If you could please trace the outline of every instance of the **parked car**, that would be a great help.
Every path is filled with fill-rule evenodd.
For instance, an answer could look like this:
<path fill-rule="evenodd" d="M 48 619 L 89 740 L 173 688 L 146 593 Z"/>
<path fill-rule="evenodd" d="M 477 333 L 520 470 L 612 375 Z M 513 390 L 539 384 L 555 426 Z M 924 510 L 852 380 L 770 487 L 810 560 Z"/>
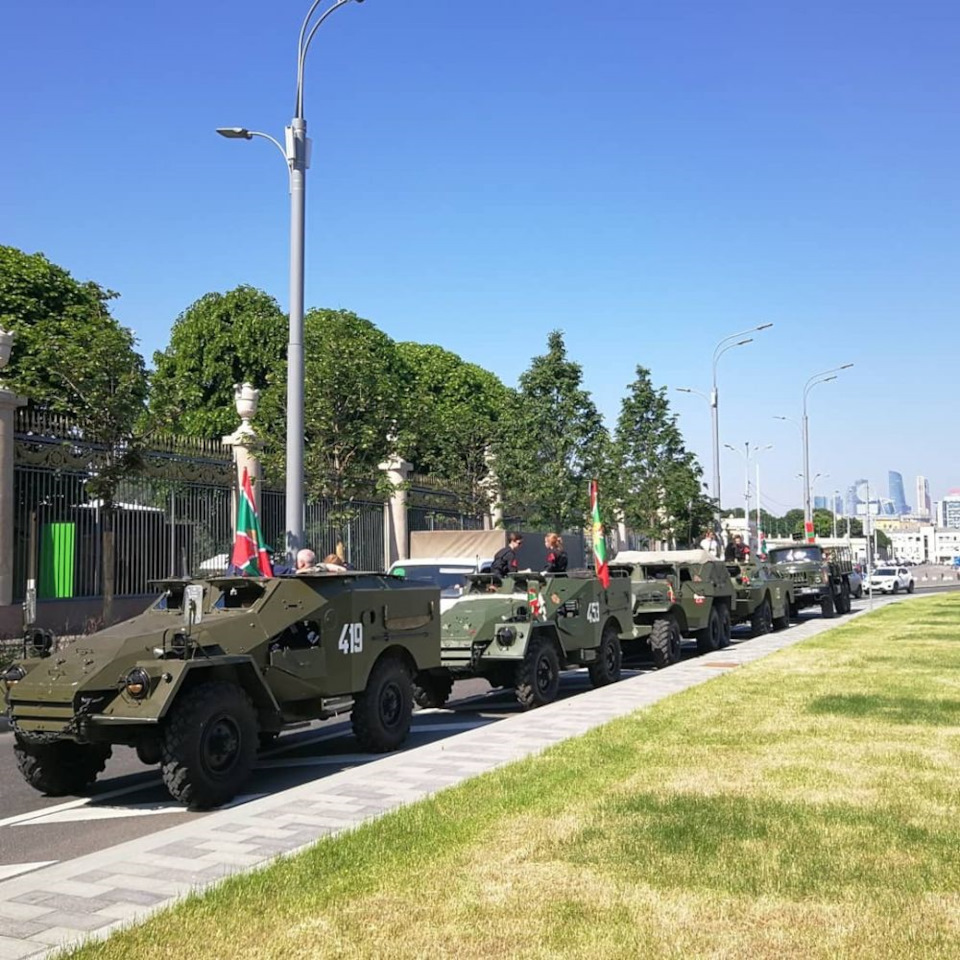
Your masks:
<path fill-rule="evenodd" d="M 903 590 L 910 594 L 914 592 L 914 580 L 909 570 L 904 566 L 884 566 L 874 570 L 868 581 L 868 588 L 872 591 L 877 591 L 884 594 L 890 593 L 896 594 Z"/>

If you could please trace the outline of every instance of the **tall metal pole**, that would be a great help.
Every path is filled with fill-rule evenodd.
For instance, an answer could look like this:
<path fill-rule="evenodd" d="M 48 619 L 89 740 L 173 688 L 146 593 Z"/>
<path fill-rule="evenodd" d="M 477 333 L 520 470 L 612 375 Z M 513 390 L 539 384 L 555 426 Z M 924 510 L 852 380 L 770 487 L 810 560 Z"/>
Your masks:
<path fill-rule="evenodd" d="M 749 544 L 749 542 L 750 486 L 750 446 L 749 442 L 745 442 L 745 488 L 744 493 L 745 505 L 744 514 L 746 539 Z"/>
<path fill-rule="evenodd" d="M 762 550 L 763 539 L 762 530 L 760 478 L 760 470 L 759 459 L 757 459 L 756 466 L 756 495 L 757 499 L 756 520 L 757 551 L 759 554 Z"/>
<path fill-rule="evenodd" d="M 837 500 L 839 496 L 839 491 L 835 489 L 832 507 L 833 519 L 833 538 L 837 539 Z"/>
<path fill-rule="evenodd" d="M 305 118 L 293 117 L 288 133 L 288 156 L 290 167 L 290 283 L 287 385 L 285 547 L 288 563 L 293 565 L 297 551 L 303 545 L 304 487 L 304 386 L 305 375 L 304 344 L 305 183 L 307 143 Z"/>

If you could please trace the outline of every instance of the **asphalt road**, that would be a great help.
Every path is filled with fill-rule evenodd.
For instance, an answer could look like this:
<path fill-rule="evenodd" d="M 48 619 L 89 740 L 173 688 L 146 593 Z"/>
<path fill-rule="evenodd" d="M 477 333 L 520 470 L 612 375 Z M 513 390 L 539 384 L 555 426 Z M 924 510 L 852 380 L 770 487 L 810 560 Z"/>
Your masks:
<path fill-rule="evenodd" d="M 104 773 L 83 797 L 48 797 L 37 793 L 20 778 L 13 756 L 13 734 L 4 729 L 0 737 L 0 881 L 43 864 L 73 858 L 207 814 L 189 811 L 170 798 L 161 784 L 158 768 L 141 765 L 132 748 L 116 747 Z M 286 732 L 271 749 L 262 752 L 256 769 L 243 795 L 234 800 L 234 805 L 338 772 L 346 767 L 377 761 L 377 756 L 357 752 L 348 717 L 341 717 Z M 483 679 L 457 682 L 452 699 L 444 709 L 416 711 L 406 750 L 477 727 L 493 723 L 520 710 L 512 691 L 492 690 Z M 560 698 L 574 696 L 592 687 L 585 669 L 562 674 Z M 649 663 L 626 656 L 624 676 L 633 676 L 653 669 Z M 917 584 L 917 592 L 960 589 L 960 582 L 929 582 Z M 697 655 L 694 642 L 684 642 L 684 658 Z M 735 627 L 734 642 L 748 638 L 748 632 Z M 868 596 L 854 603 L 856 610 L 870 605 Z M 814 611 L 805 611 L 803 617 L 819 616 Z"/>

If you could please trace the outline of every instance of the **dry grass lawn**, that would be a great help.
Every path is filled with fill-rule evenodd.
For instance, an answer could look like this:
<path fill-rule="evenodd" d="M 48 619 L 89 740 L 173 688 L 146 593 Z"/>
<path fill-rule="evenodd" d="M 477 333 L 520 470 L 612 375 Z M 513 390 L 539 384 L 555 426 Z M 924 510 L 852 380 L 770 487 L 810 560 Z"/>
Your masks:
<path fill-rule="evenodd" d="M 285 958 L 745 958 L 960 958 L 960 595 L 898 603 L 539 755 L 467 783 L 251 876 L 238 877 L 127 932 L 69 955 L 76 958 Z"/>

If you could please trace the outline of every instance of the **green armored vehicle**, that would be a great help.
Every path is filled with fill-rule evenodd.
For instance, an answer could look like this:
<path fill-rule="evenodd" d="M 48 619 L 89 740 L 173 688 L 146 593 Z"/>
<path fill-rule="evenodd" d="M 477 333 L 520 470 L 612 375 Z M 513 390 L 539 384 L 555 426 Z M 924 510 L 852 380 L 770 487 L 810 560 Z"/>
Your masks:
<path fill-rule="evenodd" d="M 2 673 L 19 769 L 30 785 L 48 794 L 76 793 L 100 774 L 114 744 L 133 745 L 143 763 L 161 763 L 163 780 L 171 795 L 193 808 L 208 808 L 232 799 L 252 771 L 259 744 L 269 743 L 287 723 L 329 718 L 350 709 L 354 733 L 364 748 L 376 752 L 395 750 L 407 736 L 412 710 L 412 682 L 419 672 L 440 667 L 439 595 L 436 587 L 372 573 L 316 574 L 266 579 L 241 577 L 166 582 L 158 600 L 143 614 L 81 639 L 62 652 L 53 652 L 53 638 L 35 630 L 25 641 L 24 657 Z"/>
<path fill-rule="evenodd" d="M 851 607 L 851 579 L 854 575 L 850 551 L 846 545 L 827 546 L 820 544 L 807 544 L 798 542 L 792 545 L 772 548 L 768 551 L 768 560 L 774 571 L 782 577 L 792 579 L 794 586 L 794 605 L 796 610 L 809 606 L 819 605 L 823 617 L 830 618 L 838 614 L 850 613 Z"/>
<path fill-rule="evenodd" d="M 560 670 L 585 666 L 595 687 L 620 679 L 621 651 L 619 636 L 630 624 L 630 581 L 623 575 L 612 578 L 607 590 L 590 571 L 573 571 L 565 575 L 524 572 L 509 578 L 484 573 L 470 576 L 464 593 L 442 615 L 441 647 L 443 672 L 423 674 L 418 678 L 416 696 L 420 706 L 440 706 L 446 701 L 455 678 L 484 677 L 495 687 L 513 687 L 523 708 L 537 707 L 556 699 Z"/>
<path fill-rule="evenodd" d="M 674 551 L 620 551 L 611 564 L 611 570 L 621 569 L 629 573 L 632 592 L 632 623 L 629 631 L 621 634 L 622 640 L 635 639 L 645 643 L 656 667 L 664 667 L 679 661 L 683 637 L 695 637 L 699 654 L 726 647 L 730 641 L 734 590 L 725 565 L 709 553 L 701 550 L 678 550 Z"/>
<path fill-rule="evenodd" d="M 784 578 L 772 570 L 768 564 L 747 561 L 739 563 L 726 563 L 735 593 L 732 615 L 734 623 L 750 622 L 751 636 L 757 637 L 789 626 L 791 611 L 794 607 L 794 586 L 792 580 Z"/>

